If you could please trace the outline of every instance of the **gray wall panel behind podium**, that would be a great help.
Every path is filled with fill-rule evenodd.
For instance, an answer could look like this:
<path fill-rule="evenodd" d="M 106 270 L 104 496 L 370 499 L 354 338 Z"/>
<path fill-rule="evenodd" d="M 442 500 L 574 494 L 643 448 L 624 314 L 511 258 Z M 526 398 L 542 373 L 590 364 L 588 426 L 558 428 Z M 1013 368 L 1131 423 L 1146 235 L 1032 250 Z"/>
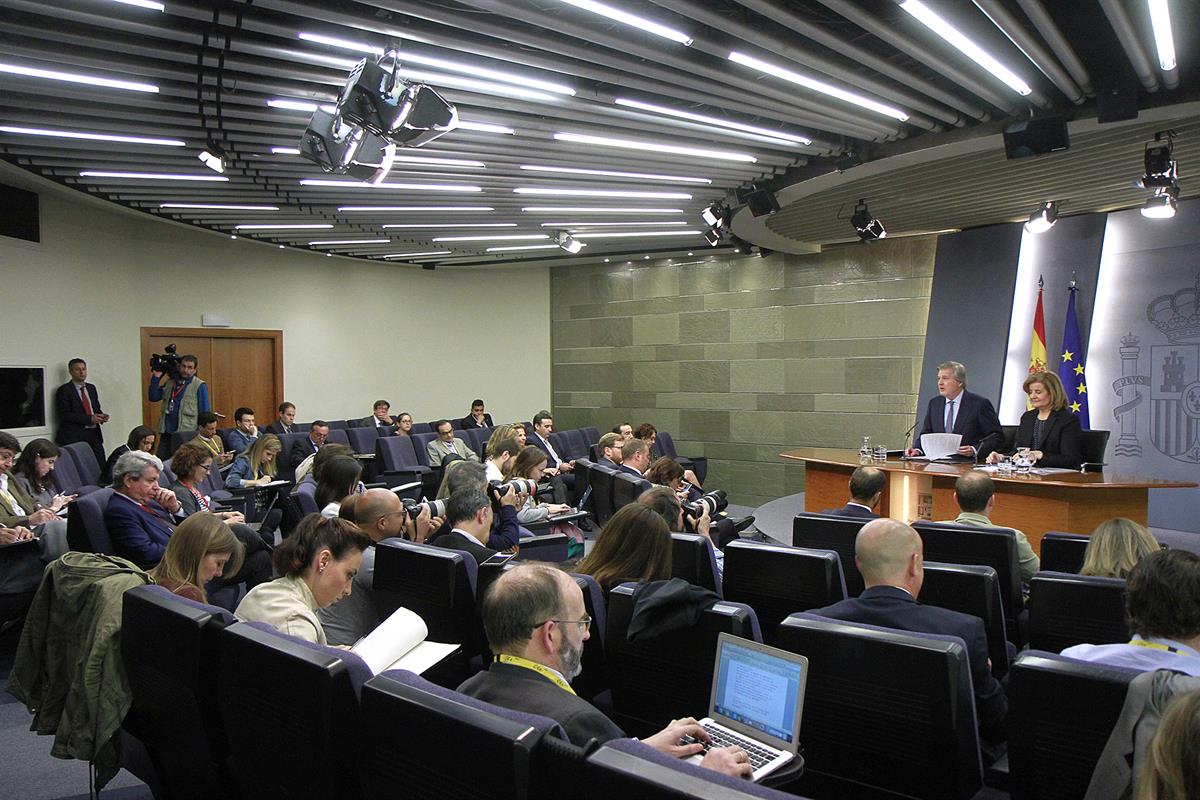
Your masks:
<path fill-rule="evenodd" d="M 918 420 L 923 417 L 929 399 L 937 394 L 935 365 L 946 361 L 959 361 L 967 367 L 969 389 L 997 404 L 1005 363 L 1012 302 L 1023 227 L 1019 224 L 1007 224 L 968 230 L 938 237 L 917 413 Z"/>

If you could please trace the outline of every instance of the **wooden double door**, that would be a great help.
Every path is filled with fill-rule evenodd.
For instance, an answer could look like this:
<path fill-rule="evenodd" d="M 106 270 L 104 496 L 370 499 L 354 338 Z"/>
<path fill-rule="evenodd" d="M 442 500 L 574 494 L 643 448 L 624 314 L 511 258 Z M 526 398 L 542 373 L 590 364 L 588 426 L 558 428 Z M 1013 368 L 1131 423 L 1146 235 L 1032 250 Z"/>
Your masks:
<path fill-rule="evenodd" d="M 260 428 L 274 421 L 276 408 L 283 400 L 283 348 L 282 331 L 237 329 L 179 328 L 158 328 L 142 327 L 141 333 L 142 374 L 147 385 L 149 380 L 149 361 L 151 354 L 162 354 L 166 345 L 175 343 L 178 355 L 192 354 L 198 358 L 198 376 L 206 382 L 213 410 L 228 417 L 219 423 L 222 428 L 232 426 L 234 409 L 244 406 L 254 409 Z M 154 427 L 161 408 L 161 403 L 151 403 L 143 390 L 142 397 L 144 424 Z"/>

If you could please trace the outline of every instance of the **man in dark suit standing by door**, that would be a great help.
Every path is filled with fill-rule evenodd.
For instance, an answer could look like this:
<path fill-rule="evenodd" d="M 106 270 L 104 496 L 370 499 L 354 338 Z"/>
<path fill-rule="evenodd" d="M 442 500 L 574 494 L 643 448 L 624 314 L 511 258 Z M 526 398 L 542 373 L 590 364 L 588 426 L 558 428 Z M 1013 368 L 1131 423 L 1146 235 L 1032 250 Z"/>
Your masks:
<path fill-rule="evenodd" d="M 990 400 L 966 390 L 966 370 L 962 363 L 950 361 L 938 365 L 938 396 L 931 398 L 915 444 L 919 444 L 921 436 L 927 433 L 956 433 L 962 436 L 957 455 L 981 461 L 1003 443 L 1003 432 L 996 412 Z M 906 450 L 906 455 L 913 456 L 922 455 L 922 451 L 915 446 Z"/>
<path fill-rule="evenodd" d="M 109 415 L 102 411 L 96 387 L 87 381 L 88 371 L 86 362 L 80 358 L 73 358 L 67 364 L 72 380 L 58 387 L 55 393 L 55 405 L 59 425 L 55 440 L 60 446 L 84 441 L 91 447 L 96 455 L 98 464 L 102 466 L 106 463 L 101 426 L 109 420 Z"/>

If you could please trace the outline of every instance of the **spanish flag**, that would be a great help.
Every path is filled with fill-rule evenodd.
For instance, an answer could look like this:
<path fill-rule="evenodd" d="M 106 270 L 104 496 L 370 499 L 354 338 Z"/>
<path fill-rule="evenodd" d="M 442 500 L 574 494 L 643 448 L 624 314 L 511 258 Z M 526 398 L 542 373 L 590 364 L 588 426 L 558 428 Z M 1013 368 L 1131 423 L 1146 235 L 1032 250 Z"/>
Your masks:
<path fill-rule="evenodd" d="M 1045 371 L 1047 363 L 1046 339 L 1042 296 L 1043 290 L 1043 280 L 1039 277 L 1037 299 L 1032 336 L 1029 373 Z M 1027 408 L 1032 408 L 1031 404 L 1027 402 Z"/>

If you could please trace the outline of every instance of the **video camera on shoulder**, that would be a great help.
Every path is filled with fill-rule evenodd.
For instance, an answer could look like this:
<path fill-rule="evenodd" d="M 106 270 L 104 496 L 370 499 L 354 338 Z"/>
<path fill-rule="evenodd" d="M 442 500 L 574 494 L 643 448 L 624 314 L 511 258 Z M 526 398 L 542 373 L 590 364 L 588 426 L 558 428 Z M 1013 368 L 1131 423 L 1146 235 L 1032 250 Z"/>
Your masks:
<path fill-rule="evenodd" d="M 151 371 L 163 373 L 173 380 L 179 378 L 181 358 L 177 353 L 177 344 L 171 343 L 164 347 L 164 353 L 151 355 L 149 361 Z"/>

